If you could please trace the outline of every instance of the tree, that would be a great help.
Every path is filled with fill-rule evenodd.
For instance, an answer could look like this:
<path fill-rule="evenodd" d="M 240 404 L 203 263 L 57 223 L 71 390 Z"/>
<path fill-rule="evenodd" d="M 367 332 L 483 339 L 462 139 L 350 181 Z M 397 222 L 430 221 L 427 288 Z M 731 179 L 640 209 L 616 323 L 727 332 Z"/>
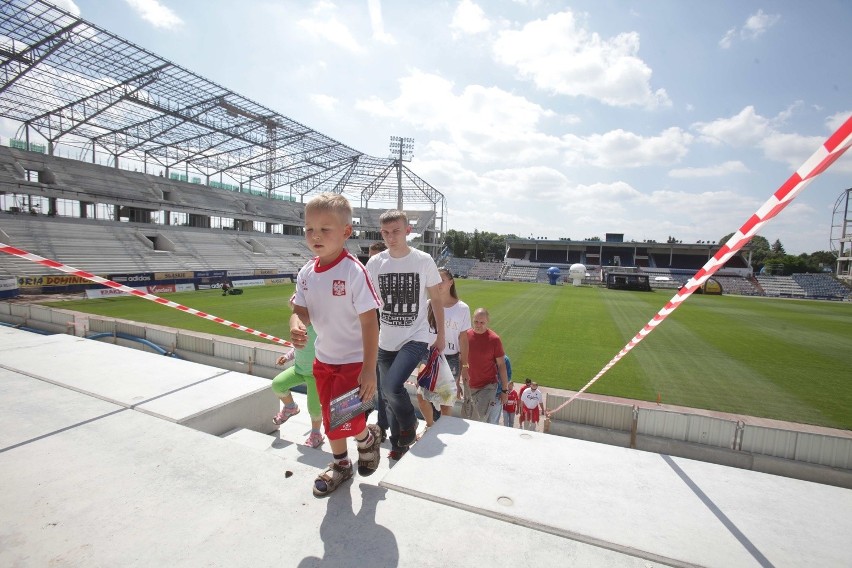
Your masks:
<path fill-rule="evenodd" d="M 777 239 L 772 245 L 771 250 L 774 255 L 784 256 L 786 254 L 783 246 L 780 240 L 781 239 Z"/>
<path fill-rule="evenodd" d="M 765 261 L 771 254 L 771 248 L 768 241 L 765 237 L 758 235 L 754 235 L 747 245 L 751 247 L 751 260 L 753 268 L 757 271 L 762 267 Z M 734 233 L 730 233 L 719 240 L 719 243 L 724 244 L 734 235 Z"/>

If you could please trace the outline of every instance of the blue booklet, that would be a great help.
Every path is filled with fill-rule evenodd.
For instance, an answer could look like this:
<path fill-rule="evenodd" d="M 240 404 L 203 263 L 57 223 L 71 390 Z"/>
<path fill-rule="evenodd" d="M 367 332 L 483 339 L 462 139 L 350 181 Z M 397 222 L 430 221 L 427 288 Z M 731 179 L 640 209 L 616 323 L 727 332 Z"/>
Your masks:
<path fill-rule="evenodd" d="M 374 408 L 374 397 L 367 401 L 362 401 L 359 395 L 359 387 L 357 387 L 333 399 L 330 404 L 330 427 L 332 430 L 346 423 L 359 414 L 363 413 Z"/>

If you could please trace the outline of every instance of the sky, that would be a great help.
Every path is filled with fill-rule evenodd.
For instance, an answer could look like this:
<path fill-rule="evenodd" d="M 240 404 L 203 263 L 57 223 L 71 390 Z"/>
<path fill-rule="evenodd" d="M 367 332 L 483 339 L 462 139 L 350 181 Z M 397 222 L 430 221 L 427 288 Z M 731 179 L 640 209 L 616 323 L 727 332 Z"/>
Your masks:
<path fill-rule="evenodd" d="M 781 1 L 594 0 L 570 2 L 539 0 L 414 0 L 389 2 L 377 0 L 56 0 L 55 4 L 170 61 L 369 155 L 387 156 L 390 136 L 414 137 L 414 156 L 408 167 L 447 197 L 447 229 L 575 240 L 622 232 L 627 240 L 716 241 L 738 229 L 852 113 L 852 74 L 847 60 L 852 52 L 852 3 L 845 0 Z M 789 255 L 830 249 L 836 201 L 852 179 L 852 156 L 844 155 L 759 233 L 773 243 L 778 238 Z"/>

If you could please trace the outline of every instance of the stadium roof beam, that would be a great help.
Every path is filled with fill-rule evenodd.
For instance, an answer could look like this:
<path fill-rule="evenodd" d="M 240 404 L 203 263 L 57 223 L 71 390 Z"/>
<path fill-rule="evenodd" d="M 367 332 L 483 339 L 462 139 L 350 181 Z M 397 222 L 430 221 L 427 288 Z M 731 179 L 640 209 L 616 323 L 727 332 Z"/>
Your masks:
<path fill-rule="evenodd" d="M 19 69 L 17 73 L 8 73 L 13 77 L 0 87 L 0 95 L 14 85 L 16 81 L 23 78 L 41 62 L 46 59 L 68 41 L 68 34 L 82 22 L 78 20 L 43 38 L 34 45 L 29 45 L 20 52 L 4 49 L 0 54 L 7 59 L 0 64 L 4 76 L 8 75 L 5 68 L 12 64 L 17 64 Z M 35 57 L 31 59 L 26 58 L 28 53 L 34 53 Z"/>
<path fill-rule="evenodd" d="M 357 201 L 367 195 L 372 203 L 390 195 L 395 203 L 400 183 L 391 184 L 384 173 L 394 160 L 369 156 L 167 60 L 43 0 L 1 0 L 0 5 L 0 116 L 20 124 L 29 142 L 31 130 L 57 148 L 80 148 L 80 158 L 91 152 L 93 162 L 100 147 L 117 159 L 134 160 L 167 168 L 182 167 L 205 176 L 224 175 L 242 184 L 263 180 L 268 191 L 285 188 L 304 196 L 317 191 L 334 191 Z M 407 203 L 433 202 L 440 193 L 407 170 L 398 174 Z"/>
<path fill-rule="evenodd" d="M 35 117 L 29 122 L 38 130 L 37 126 L 43 123 L 51 134 L 44 137 L 49 141 L 53 142 L 89 123 L 105 112 L 114 107 L 129 96 L 157 80 L 156 74 L 160 69 L 153 69 L 130 79 L 126 82 L 112 86 Z M 59 124 L 56 136 L 52 135 L 53 129 L 53 116 Z M 70 121 L 72 126 L 62 130 L 62 119 Z M 82 118 L 75 118 L 75 109 L 81 109 Z M 87 110 L 87 103 L 94 102 L 94 107 Z M 93 142 L 98 138 L 92 138 Z"/>

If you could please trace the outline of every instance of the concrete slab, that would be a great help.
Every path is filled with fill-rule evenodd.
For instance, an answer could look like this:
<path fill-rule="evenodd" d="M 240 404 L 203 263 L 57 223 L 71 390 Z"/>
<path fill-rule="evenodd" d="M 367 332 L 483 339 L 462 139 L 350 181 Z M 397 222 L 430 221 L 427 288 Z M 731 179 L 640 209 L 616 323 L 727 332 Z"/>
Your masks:
<path fill-rule="evenodd" d="M 28 346 L 3 350 L 0 364 L 7 369 L 17 370 L 22 373 L 124 406 L 132 406 L 151 399 L 210 379 L 228 372 L 221 369 L 90 340 L 63 335 L 49 336 L 36 336 L 40 341 L 34 342 L 28 337 Z M 16 330 L 18 334 L 33 335 L 26 332 Z"/>
<path fill-rule="evenodd" d="M 274 426 L 269 423 L 279 404 L 268 379 L 230 371 L 66 335 L 43 336 L 18 330 L 6 330 L 2 337 L 4 341 L 0 354 L 0 366 L 85 394 L 89 394 L 119 405 L 132 408 L 212 434 L 218 435 L 238 427 L 267 432 Z"/>
<path fill-rule="evenodd" d="M 852 491 L 844 489 L 679 458 L 475 423 L 452 418 L 440 420 L 383 479 L 379 485 L 495 518 L 672 565 L 731 566 L 841 566 L 852 556 Z"/>
<path fill-rule="evenodd" d="M 234 372 L 225 373 L 138 405 L 134 409 L 214 435 L 219 435 L 239 427 L 267 433 L 274 426 L 270 419 L 279 409 L 279 400 L 271 389 L 271 382 L 267 379 Z"/>
<path fill-rule="evenodd" d="M 372 566 L 479 566 L 563 562 L 578 566 L 649 567 L 645 561 L 442 505 L 378 487 L 376 477 L 357 478 L 326 499 L 314 499 L 309 490 L 319 469 L 305 463 L 256 450 L 135 411 L 122 410 L 120 414 L 105 415 L 0 452 L 0 565 L 7 566 L 302 566 L 346 566 L 366 562 Z M 51 417 L 67 425 L 78 419 L 82 407 L 33 406 L 31 419 L 34 424 Z M 6 398 L 0 399 L 0 433 L 13 425 Z M 69 393 L 70 400 L 85 396 Z"/>
<path fill-rule="evenodd" d="M 124 410 L 123 407 L 62 388 L 0 367 L 0 401 L 2 401 L 3 426 L 0 430 L 0 453 L 22 444 L 48 436 L 57 434 L 69 428 Z"/>

